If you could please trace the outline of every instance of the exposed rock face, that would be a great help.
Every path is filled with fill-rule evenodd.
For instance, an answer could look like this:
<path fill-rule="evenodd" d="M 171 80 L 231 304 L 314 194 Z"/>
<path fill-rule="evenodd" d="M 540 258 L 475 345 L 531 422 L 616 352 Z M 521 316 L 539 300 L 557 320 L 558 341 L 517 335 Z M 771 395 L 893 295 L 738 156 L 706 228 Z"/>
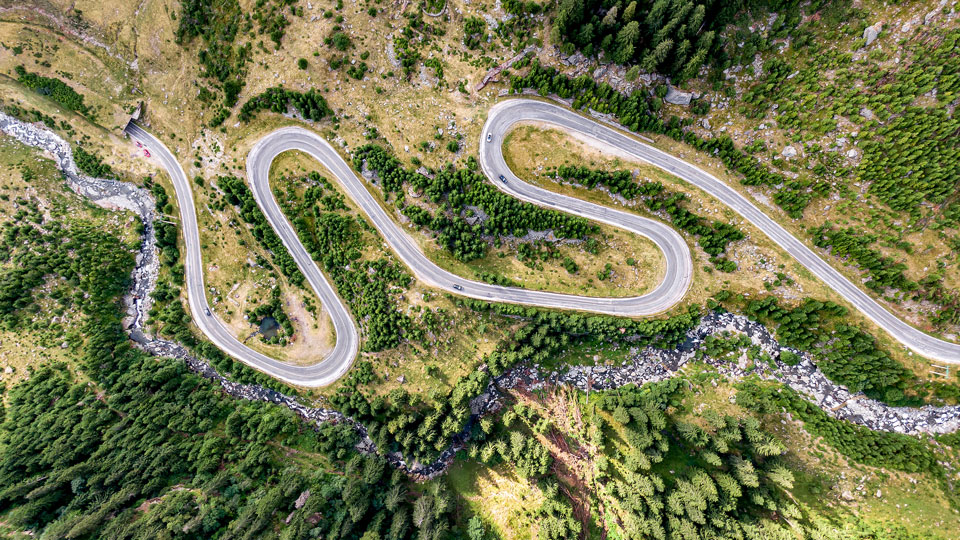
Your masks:
<path fill-rule="evenodd" d="M 664 100 L 668 103 L 684 106 L 689 106 L 693 98 L 693 94 L 690 92 L 684 92 L 679 90 L 671 85 L 669 85 Z"/>
<path fill-rule="evenodd" d="M 575 66 L 580 66 L 586 63 L 588 60 L 583 54 L 578 51 L 574 54 L 561 60 L 568 65 Z"/>
<path fill-rule="evenodd" d="M 863 39 L 866 40 L 866 45 L 868 46 L 874 42 L 877 38 L 882 30 L 883 26 L 883 22 L 878 22 L 873 25 L 866 28 L 863 33 Z"/>
<path fill-rule="evenodd" d="M 461 214 L 470 226 L 484 222 L 490 218 L 480 207 L 467 204 Z"/>
<path fill-rule="evenodd" d="M 791 146 L 786 146 L 782 151 L 782 155 L 787 158 L 791 158 L 796 157 L 798 153 L 796 149 L 795 148 Z"/>
<path fill-rule="evenodd" d="M 540 48 L 534 45 L 529 45 L 522 51 L 502 64 L 490 69 L 480 82 L 474 87 L 475 92 L 481 90 L 492 80 L 495 80 L 504 69 L 508 69 L 515 63 L 530 53 L 539 54 Z M 491 29 L 495 29 L 494 25 Z"/>

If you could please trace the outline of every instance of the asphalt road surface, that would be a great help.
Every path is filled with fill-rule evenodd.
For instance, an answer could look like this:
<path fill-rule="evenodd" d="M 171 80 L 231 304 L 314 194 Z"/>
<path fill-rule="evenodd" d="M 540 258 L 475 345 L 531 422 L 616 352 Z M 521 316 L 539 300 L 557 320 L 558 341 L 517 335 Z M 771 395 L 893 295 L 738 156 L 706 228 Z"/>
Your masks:
<path fill-rule="evenodd" d="M 281 234 L 281 238 L 321 301 L 324 308 L 330 313 L 336 335 L 336 343 L 333 350 L 320 362 L 307 366 L 296 366 L 282 362 L 253 350 L 239 342 L 210 310 L 205 293 L 199 233 L 191 187 L 185 173 L 176 158 L 161 142 L 131 121 L 125 130 L 131 138 L 142 143 L 167 171 L 173 182 L 180 210 L 181 228 L 186 248 L 185 273 L 190 310 L 194 321 L 202 332 L 219 348 L 231 356 L 252 367 L 293 385 L 308 387 L 315 387 L 330 384 L 346 373 L 357 355 L 359 342 L 356 326 L 345 306 L 308 255 L 299 240 L 291 243 Z"/>
<path fill-rule="evenodd" d="M 519 122 L 537 122 L 551 124 L 567 132 L 575 132 L 593 139 L 600 146 L 626 153 L 662 169 L 702 189 L 738 213 L 756 226 L 820 279 L 898 341 L 922 356 L 945 363 L 960 364 L 960 345 L 935 338 L 907 324 L 888 311 L 739 193 L 702 169 L 648 145 L 634 138 L 558 105 L 535 100 L 521 98 L 502 101 L 491 109 L 483 132 L 480 153 L 481 167 L 488 176 L 506 175 L 508 183 L 494 182 L 498 187 L 521 198 L 525 198 L 527 187 L 518 184 L 519 180 L 507 168 L 502 152 L 503 137 Z M 485 142 L 488 133 L 492 141 Z"/>
<path fill-rule="evenodd" d="M 306 129 L 295 127 L 281 128 L 263 137 L 247 157 L 247 175 L 256 201 L 331 316 L 337 339 L 333 352 L 311 366 L 292 366 L 259 353 L 239 343 L 210 311 L 205 294 L 196 212 L 189 182 L 178 161 L 161 142 L 131 121 L 126 131 L 132 138 L 146 145 L 172 178 L 177 195 L 187 253 L 185 268 L 190 308 L 195 322 L 204 334 L 227 354 L 263 372 L 294 385 L 309 387 L 328 385 L 346 373 L 358 353 L 358 330 L 348 310 L 298 239 L 294 229 L 280 209 L 269 186 L 269 168 L 276 155 L 289 150 L 302 150 L 327 167 L 369 218 L 392 249 L 420 281 L 453 294 L 485 300 L 625 316 L 645 316 L 663 312 L 683 299 L 692 279 L 692 261 L 686 240 L 666 224 L 630 213 L 565 196 L 526 183 L 514 175 L 507 166 L 502 153 L 503 137 L 519 122 L 546 123 L 590 139 L 600 147 L 627 154 L 658 167 L 706 191 L 750 221 L 816 275 L 897 340 L 925 357 L 948 363 L 960 363 L 960 346 L 930 336 L 899 320 L 736 191 L 702 169 L 652 147 L 628 135 L 557 105 L 530 99 L 508 99 L 491 108 L 482 133 L 479 152 L 481 169 L 500 190 L 522 200 L 618 227 L 651 239 L 662 250 L 667 269 L 663 281 L 647 295 L 623 298 L 587 297 L 501 286 L 464 279 L 441 268 L 427 258 L 413 239 L 387 214 L 354 171 L 324 138 Z"/>
<path fill-rule="evenodd" d="M 586 218 L 609 223 L 652 239 L 665 254 L 667 270 L 664 280 L 651 292 L 642 296 L 623 298 L 587 297 L 501 286 L 465 279 L 439 267 L 422 252 L 415 241 L 380 205 L 375 197 L 346 162 L 323 138 L 303 128 L 289 127 L 274 131 L 259 141 L 251 151 L 247 160 L 248 179 L 256 199 L 271 225 L 287 246 L 295 245 L 291 252 L 300 268 L 312 263 L 305 251 L 299 255 L 297 236 L 273 197 L 268 181 L 269 166 L 275 157 L 284 151 L 297 150 L 307 153 L 327 167 L 372 222 L 389 245 L 419 281 L 457 295 L 486 300 L 617 315 L 651 315 L 664 311 L 682 299 L 690 283 L 692 272 L 691 256 L 686 242 L 676 231 L 660 222 L 545 191 L 517 180 L 507 188 L 508 192 L 541 205 L 574 213 Z M 530 198 L 531 193 L 540 198 Z"/>

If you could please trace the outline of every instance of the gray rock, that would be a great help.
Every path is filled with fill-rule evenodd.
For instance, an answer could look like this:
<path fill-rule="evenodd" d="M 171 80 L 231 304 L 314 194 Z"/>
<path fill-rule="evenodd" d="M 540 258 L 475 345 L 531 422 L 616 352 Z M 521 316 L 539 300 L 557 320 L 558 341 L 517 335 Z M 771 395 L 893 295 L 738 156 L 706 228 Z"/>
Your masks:
<path fill-rule="evenodd" d="M 311 494 L 310 490 L 306 490 L 301 493 L 295 502 L 295 508 L 298 509 L 302 508 L 304 506 Z"/>
<path fill-rule="evenodd" d="M 850 149 L 846 154 L 847 157 L 852 159 L 857 157 L 859 152 L 855 149 Z"/>
<path fill-rule="evenodd" d="M 863 33 L 863 39 L 865 39 L 868 46 L 876 40 L 880 33 L 883 27 L 883 22 L 878 22 L 873 25 L 866 28 Z"/>
<path fill-rule="evenodd" d="M 565 59 L 566 63 L 573 66 L 578 66 L 583 64 L 588 60 L 585 56 L 579 52 L 578 52 L 570 56 Z"/>
<path fill-rule="evenodd" d="M 683 92 L 670 85 L 664 99 L 668 103 L 684 106 L 688 106 L 691 102 L 693 95 L 691 92 Z"/>
<path fill-rule="evenodd" d="M 785 158 L 791 158 L 796 157 L 798 153 L 796 149 L 792 146 L 788 146 L 783 149 L 782 154 Z"/>

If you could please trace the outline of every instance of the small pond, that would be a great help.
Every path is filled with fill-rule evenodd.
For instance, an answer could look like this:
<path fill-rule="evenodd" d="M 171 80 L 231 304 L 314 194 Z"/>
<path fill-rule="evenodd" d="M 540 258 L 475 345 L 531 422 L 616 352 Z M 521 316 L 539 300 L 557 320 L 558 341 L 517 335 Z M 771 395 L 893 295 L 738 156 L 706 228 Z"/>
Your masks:
<path fill-rule="evenodd" d="M 277 336 L 279 328 L 278 322 L 272 317 L 267 316 L 262 319 L 259 326 L 259 332 L 263 338 L 270 339 Z"/>

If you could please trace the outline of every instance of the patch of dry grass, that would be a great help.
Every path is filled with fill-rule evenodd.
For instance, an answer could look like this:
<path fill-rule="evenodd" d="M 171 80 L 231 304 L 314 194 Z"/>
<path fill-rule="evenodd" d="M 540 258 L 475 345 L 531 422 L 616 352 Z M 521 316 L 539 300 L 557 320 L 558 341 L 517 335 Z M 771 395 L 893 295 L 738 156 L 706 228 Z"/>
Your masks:
<path fill-rule="evenodd" d="M 537 530 L 535 516 L 536 511 L 544 502 L 543 494 L 536 485 L 516 475 L 507 464 L 494 467 L 488 467 L 472 462 L 458 462 L 448 471 L 449 481 L 458 495 L 474 513 L 480 515 L 484 522 L 491 525 L 499 538 L 515 540 L 524 540 L 537 538 Z"/>

